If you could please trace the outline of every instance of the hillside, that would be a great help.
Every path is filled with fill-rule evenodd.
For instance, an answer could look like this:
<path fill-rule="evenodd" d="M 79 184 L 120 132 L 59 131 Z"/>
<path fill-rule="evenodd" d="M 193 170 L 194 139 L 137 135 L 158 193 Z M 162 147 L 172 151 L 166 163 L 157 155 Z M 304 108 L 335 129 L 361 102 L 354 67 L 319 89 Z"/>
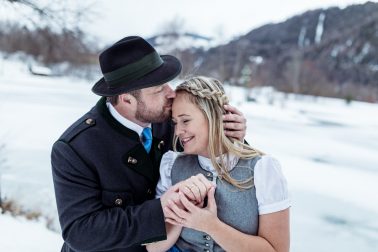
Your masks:
<path fill-rule="evenodd" d="M 281 23 L 264 25 L 226 44 L 206 50 L 202 47 L 192 47 L 173 51 L 184 63 L 184 75 L 193 74 L 211 75 L 229 83 L 233 85 L 252 86 L 266 85 L 275 87 L 282 91 L 324 96 L 339 97 L 346 99 L 353 99 L 374 102 L 378 102 L 378 3 L 368 2 L 361 5 L 353 5 L 343 9 L 335 8 L 311 10 L 303 14 L 292 17 Z"/>

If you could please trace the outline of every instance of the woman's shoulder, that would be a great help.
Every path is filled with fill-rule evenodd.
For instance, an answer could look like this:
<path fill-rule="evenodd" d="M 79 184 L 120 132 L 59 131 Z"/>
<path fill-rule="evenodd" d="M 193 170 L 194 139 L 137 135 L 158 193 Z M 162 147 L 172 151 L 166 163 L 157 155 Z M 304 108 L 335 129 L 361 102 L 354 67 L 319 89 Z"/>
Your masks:
<path fill-rule="evenodd" d="M 246 165 L 254 167 L 258 169 L 281 169 L 281 166 L 279 162 L 275 157 L 268 155 L 261 155 L 250 158 L 246 158 L 248 159 L 242 158 L 240 160 L 239 165 Z"/>
<path fill-rule="evenodd" d="M 264 155 L 256 162 L 255 169 L 255 177 L 258 179 L 262 179 L 263 181 L 275 179 L 276 180 L 285 180 L 281 165 L 279 161 L 274 157 L 269 155 Z"/>
<path fill-rule="evenodd" d="M 257 164 L 259 164 L 259 166 L 266 167 L 281 169 L 281 166 L 279 160 L 274 157 L 270 155 L 263 155 L 257 160 Z"/>
<path fill-rule="evenodd" d="M 178 152 L 172 151 L 171 150 L 163 154 L 160 165 L 160 169 L 162 170 L 162 169 L 166 170 L 167 169 L 171 170 L 173 165 L 173 164 L 177 158 L 180 154 Z"/>
<path fill-rule="evenodd" d="M 264 214 L 279 211 L 285 209 L 290 206 L 290 202 L 288 190 L 287 182 L 282 170 L 281 165 L 277 159 L 273 157 L 268 155 L 263 155 L 256 164 L 255 168 L 254 177 L 254 181 L 256 189 L 256 194 L 259 204 L 259 210 L 260 214 Z"/>

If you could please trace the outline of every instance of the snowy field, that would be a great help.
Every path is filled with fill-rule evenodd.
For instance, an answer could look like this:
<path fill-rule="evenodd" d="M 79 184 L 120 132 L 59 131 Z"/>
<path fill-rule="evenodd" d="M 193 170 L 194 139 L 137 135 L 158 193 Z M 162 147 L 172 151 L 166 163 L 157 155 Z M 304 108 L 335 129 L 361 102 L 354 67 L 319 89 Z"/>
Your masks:
<path fill-rule="evenodd" d="M 285 95 L 266 89 L 251 93 L 258 102 L 245 102 L 245 93 L 243 89 L 227 87 L 232 103 L 239 108 L 247 118 L 248 122 L 247 142 L 280 160 L 289 184 L 292 202 L 291 215 L 291 251 L 296 252 L 360 251 L 367 252 L 378 252 L 378 105 L 356 102 L 347 105 L 344 100 Z M 26 67 L 20 63 L 11 63 L 0 60 L 0 141 L 7 145 L 0 155 L 6 157 L 5 167 L 0 167 L 2 195 L 15 200 L 28 209 L 40 211 L 46 216 L 55 220 L 53 227 L 58 231 L 53 232 L 45 228 L 45 220 L 35 221 L 27 221 L 22 218 L 13 218 L 7 215 L 0 215 L 0 251 L 9 252 L 34 251 L 59 251 L 62 243 L 59 233 L 50 167 L 50 152 L 52 144 L 69 125 L 94 105 L 99 98 L 90 91 L 92 84 L 81 80 L 64 78 L 30 76 L 27 72 Z"/>

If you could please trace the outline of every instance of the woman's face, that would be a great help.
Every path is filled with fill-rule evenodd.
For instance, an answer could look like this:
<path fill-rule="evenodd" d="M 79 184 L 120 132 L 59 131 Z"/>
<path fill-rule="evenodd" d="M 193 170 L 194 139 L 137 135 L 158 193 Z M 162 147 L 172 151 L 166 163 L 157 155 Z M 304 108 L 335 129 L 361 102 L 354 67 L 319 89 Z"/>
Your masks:
<path fill-rule="evenodd" d="M 184 149 L 184 153 L 189 154 L 197 154 L 202 156 L 209 157 L 208 152 L 208 144 L 209 135 L 208 137 L 209 127 L 208 122 L 201 110 L 188 99 L 189 94 L 183 93 L 178 93 L 175 98 L 173 102 L 172 109 L 172 119 L 175 126 L 175 133 L 179 138 L 181 142 Z"/>

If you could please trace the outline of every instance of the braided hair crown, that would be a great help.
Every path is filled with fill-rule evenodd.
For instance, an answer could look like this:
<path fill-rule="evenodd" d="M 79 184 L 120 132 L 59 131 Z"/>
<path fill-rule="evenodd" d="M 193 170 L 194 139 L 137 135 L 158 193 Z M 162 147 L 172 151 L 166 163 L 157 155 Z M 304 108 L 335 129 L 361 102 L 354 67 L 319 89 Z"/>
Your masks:
<path fill-rule="evenodd" d="M 229 104 L 229 100 L 220 81 L 215 79 L 201 76 L 196 76 L 198 77 L 193 77 L 185 81 L 176 87 L 176 91 L 184 90 L 190 93 L 195 96 L 215 101 L 219 106 L 223 108 L 223 105 Z"/>

